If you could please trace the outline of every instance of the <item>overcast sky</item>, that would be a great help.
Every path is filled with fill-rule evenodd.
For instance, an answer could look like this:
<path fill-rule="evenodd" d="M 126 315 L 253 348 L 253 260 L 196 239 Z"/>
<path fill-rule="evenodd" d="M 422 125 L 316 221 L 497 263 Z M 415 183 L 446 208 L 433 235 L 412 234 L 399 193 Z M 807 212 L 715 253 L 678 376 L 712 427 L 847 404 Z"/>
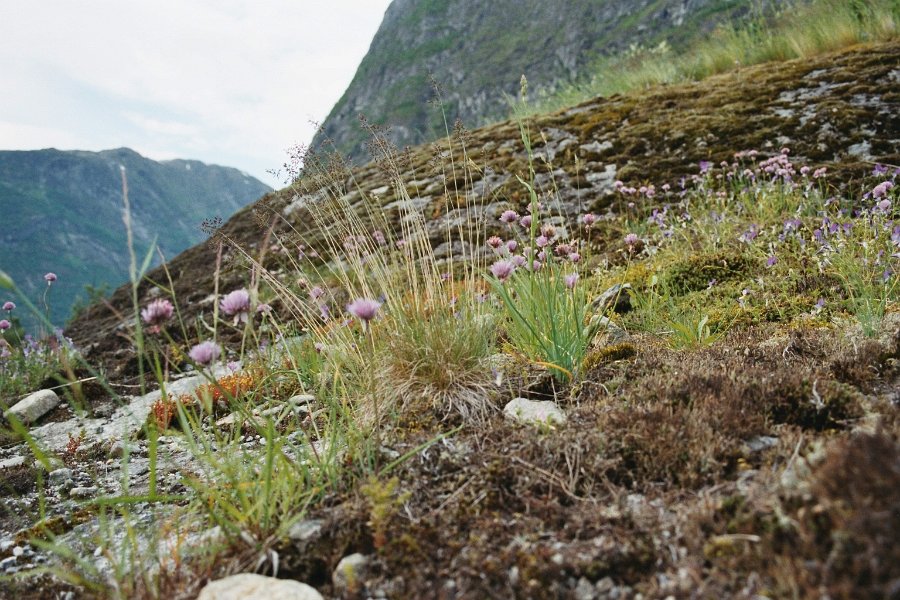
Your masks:
<path fill-rule="evenodd" d="M 239 168 L 277 188 L 281 183 L 265 171 L 281 167 L 290 146 L 310 142 L 315 129 L 311 122 L 323 120 L 349 84 L 391 0 L 1 0 L 0 5 L 0 151 L 47 148 L 97 150 L 127 146 L 153 159 L 184 158 Z"/>

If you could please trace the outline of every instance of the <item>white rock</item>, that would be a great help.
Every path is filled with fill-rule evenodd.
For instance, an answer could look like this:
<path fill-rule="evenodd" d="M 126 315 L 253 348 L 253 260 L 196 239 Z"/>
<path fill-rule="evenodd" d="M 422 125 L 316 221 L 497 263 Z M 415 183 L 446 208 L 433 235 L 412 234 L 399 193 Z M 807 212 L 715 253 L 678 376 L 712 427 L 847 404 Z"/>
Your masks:
<path fill-rule="evenodd" d="M 7 411 L 7 416 L 12 415 L 25 424 L 30 425 L 55 408 L 60 404 L 61 400 L 57 394 L 52 390 L 41 390 L 28 396 L 16 404 Z"/>
<path fill-rule="evenodd" d="M 25 457 L 21 456 L 16 456 L 0 461 L 0 471 L 17 467 L 23 465 L 25 462 Z"/>
<path fill-rule="evenodd" d="M 369 562 L 369 558 L 359 553 L 354 553 L 341 559 L 333 573 L 332 579 L 335 590 L 341 593 L 352 587 L 360 585 L 365 578 Z"/>
<path fill-rule="evenodd" d="M 294 580 L 280 579 L 253 574 L 238 574 L 209 583 L 201 591 L 196 600 L 323 600 L 322 596 L 313 588 L 306 584 Z"/>
<path fill-rule="evenodd" d="M 521 423 L 542 424 L 562 424 L 566 422 L 566 418 L 565 414 L 556 403 L 549 401 L 535 401 L 520 397 L 512 400 L 504 406 L 504 414 L 513 419 Z"/>

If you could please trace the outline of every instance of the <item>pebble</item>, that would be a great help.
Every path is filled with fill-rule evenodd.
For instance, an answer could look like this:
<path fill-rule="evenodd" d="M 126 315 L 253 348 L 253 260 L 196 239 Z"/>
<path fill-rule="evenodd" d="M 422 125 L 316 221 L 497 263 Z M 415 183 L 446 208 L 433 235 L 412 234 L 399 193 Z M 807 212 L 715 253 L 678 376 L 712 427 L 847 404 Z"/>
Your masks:
<path fill-rule="evenodd" d="M 551 424 L 563 424 L 567 421 L 565 414 L 557 404 L 551 401 L 534 401 L 524 398 L 519 397 L 512 400 L 504 406 L 504 414 L 508 417 L 521 423 L 538 424 L 550 425 Z"/>
<path fill-rule="evenodd" d="M 332 575 L 332 581 L 336 591 L 340 594 L 359 585 L 365 580 L 370 558 L 360 553 L 355 553 L 342 558 L 339 562 Z"/>
<path fill-rule="evenodd" d="M 23 465 L 25 462 L 25 457 L 21 456 L 15 456 L 10 458 L 0 461 L 0 470 L 9 469 L 17 467 Z"/>
<path fill-rule="evenodd" d="M 196 600 L 323 600 L 322 596 L 311 586 L 294 580 L 280 579 L 253 574 L 245 573 L 227 577 L 207 584 L 201 591 Z"/>
<path fill-rule="evenodd" d="M 55 486 L 61 486 L 72 481 L 72 470 L 67 468 L 59 468 L 49 473 L 49 484 Z"/>
<path fill-rule="evenodd" d="M 98 493 L 98 487 L 94 486 L 88 487 L 75 487 L 70 490 L 69 494 L 71 498 L 76 499 L 87 499 L 92 497 Z"/>

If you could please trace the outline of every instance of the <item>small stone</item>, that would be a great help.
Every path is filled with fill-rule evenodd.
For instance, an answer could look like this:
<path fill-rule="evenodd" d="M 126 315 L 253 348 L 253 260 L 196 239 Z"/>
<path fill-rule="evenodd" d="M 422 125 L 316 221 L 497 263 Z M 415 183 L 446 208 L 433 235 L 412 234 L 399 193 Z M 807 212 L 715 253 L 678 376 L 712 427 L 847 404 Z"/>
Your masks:
<path fill-rule="evenodd" d="M 11 415 L 15 417 L 24 424 L 28 425 L 32 424 L 59 405 L 61 400 L 57 394 L 52 390 L 41 390 L 26 397 L 7 410 L 6 415 L 8 419 Z"/>
<path fill-rule="evenodd" d="M 601 314 L 605 313 L 611 308 L 616 312 L 624 312 L 630 309 L 630 294 L 626 291 L 632 287 L 629 282 L 624 284 L 615 284 L 609 288 L 593 300 L 592 305 L 595 310 Z"/>
<path fill-rule="evenodd" d="M 779 438 L 770 436 L 758 436 L 749 440 L 744 443 L 744 448 L 748 454 L 759 452 L 767 449 L 777 444 Z"/>
<path fill-rule="evenodd" d="M 121 440 L 117 440 L 111 445 L 109 452 L 109 456 L 113 458 L 120 458 L 125 455 L 126 448 L 126 444 Z"/>
<path fill-rule="evenodd" d="M 296 522 L 287 533 L 288 537 L 302 553 L 309 544 L 320 536 L 322 529 L 324 525 L 324 521 L 319 519 L 310 519 Z"/>
<path fill-rule="evenodd" d="M 534 401 L 524 398 L 519 397 L 512 400 L 504 406 L 504 414 L 513 419 L 521 423 L 540 424 L 564 424 L 566 421 L 565 413 L 561 410 L 557 404 L 551 401 Z"/>
<path fill-rule="evenodd" d="M 17 558 L 23 555 L 24 554 L 24 550 L 21 546 L 16 546 L 12 548 L 12 555 Z"/>
<path fill-rule="evenodd" d="M 74 499 L 87 499 L 92 497 L 98 493 L 98 487 L 94 486 L 89 487 L 75 487 L 70 490 L 69 496 Z"/>
<path fill-rule="evenodd" d="M 369 557 L 359 553 L 354 553 L 341 559 L 334 571 L 332 577 L 333 584 L 336 590 L 340 593 L 356 588 L 362 583 L 365 578 L 369 562 Z"/>
<path fill-rule="evenodd" d="M 587 578 L 581 576 L 574 591 L 574 596 L 576 600 L 597 600 L 597 592 L 595 588 Z"/>
<path fill-rule="evenodd" d="M 231 576 L 209 583 L 201 591 L 196 600 L 323 600 L 322 596 L 311 586 L 294 580 L 281 579 L 246 573 Z"/>
<path fill-rule="evenodd" d="M 308 404 L 315 402 L 315 396 L 308 394 L 300 394 L 292 397 L 288 399 L 288 403 L 294 406 L 298 406 Z"/>
<path fill-rule="evenodd" d="M 21 456 L 15 456 L 10 458 L 0 461 L 0 470 L 9 469 L 17 467 L 23 465 L 25 462 L 25 457 Z"/>
<path fill-rule="evenodd" d="M 17 558 L 13 556 L 0 560 L 0 569 L 5 571 L 15 566 L 17 561 Z"/>
<path fill-rule="evenodd" d="M 595 585 L 595 589 L 598 594 L 603 595 L 607 595 L 615 586 L 615 582 L 611 577 L 607 576 L 599 580 Z"/>
<path fill-rule="evenodd" d="M 60 468 L 49 473 L 49 483 L 53 486 L 62 486 L 72 481 L 72 473 L 71 469 L 65 468 Z"/>

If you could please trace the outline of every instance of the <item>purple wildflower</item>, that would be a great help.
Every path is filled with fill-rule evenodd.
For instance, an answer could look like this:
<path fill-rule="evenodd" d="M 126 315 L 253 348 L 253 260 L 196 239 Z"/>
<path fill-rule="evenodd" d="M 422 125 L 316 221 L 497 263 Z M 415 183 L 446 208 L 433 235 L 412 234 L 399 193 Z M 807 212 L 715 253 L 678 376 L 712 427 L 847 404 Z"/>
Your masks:
<path fill-rule="evenodd" d="M 346 309 L 351 314 L 365 323 L 374 319 L 381 305 L 378 301 L 365 298 L 359 298 L 347 305 Z"/>
<path fill-rule="evenodd" d="M 638 236 L 634 233 L 628 233 L 624 238 L 625 244 L 631 249 L 636 245 L 639 240 Z"/>
<path fill-rule="evenodd" d="M 250 308 L 250 293 L 245 289 L 239 289 L 231 292 L 222 298 L 220 305 L 221 310 L 225 315 L 234 317 L 234 325 L 240 321 L 246 323 L 248 319 L 248 315 Z"/>
<path fill-rule="evenodd" d="M 573 273 L 564 277 L 565 284 L 568 289 L 574 289 L 579 277 L 577 273 Z"/>
<path fill-rule="evenodd" d="M 490 269 L 492 274 L 501 281 L 507 280 L 514 271 L 516 266 L 513 262 L 505 260 L 500 260 L 491 265 Z"/>
<path fill-rule="evenodd" d="M 771 256 L 767 259 L 766 266 L 770 268 L 774 266 L 777 262 L 777 257 L 773 255 L 774 256 Z"/>
<path fill-rule="evenodd" d="M 699 163 L 700 173 L 702 174 L 706 173 L 710 170 L 712 166 L 712 162 L 708 161 L 700 161 Z"/>
<path fill-rule="evenodd" d="M 45 282 L 46 281 L 50 286 L 53 282 L 57 281 L 57 276 L 56 274 L 52 272 L 49 272 L 44 275 Z"/>
<path fill-rule="evenodd" d="M 497 250 L 504 243 L 502 239 L 497 236 L 492 236 L 487 239 L 487 245 L 491 247 L 492 249 Z"/>
<path fill-rule="evenodd" d="M 509 240 L 506 244 L 507 250 L 510 252 L 514 252 L 517 248 L 519 243 L 515 240 Z"/>
<path fill-rule="evenodd" d="M 11 328 L 11 323 L 9 320 L 3 319 L 4 320 L 0 320 L 0 331 L 6 330 Z"/>
<path fill-rule="evenodd" d="M 511 258 L 511 261 L 515 267 L 522 267 L 526 264 L 527 260 L 524 255 L 516 255 Z"/>
<path fill-rule="evenodd" d="M 582 221 L 585 226 L 589 227 L 595 223 L 597 219 L 596 215 L 592 213 L 587 213 L 582 216 Z M 620 181 L 616 183 L 621 183 Z"/>
<path fill-rule="evenodd" d="M 214 341 L 204 341 L 191 348 L 189 355 L 192 360 L 198 364 L 206 366 L 216 360 L 221 354 L 221 349 Z"/>
<path fill-rule="evenodd" d="M 325 295 L 325 291 L 319 286 L 314 286 L 309 293 L 310 297 L 314 302 L 318 302 Z"/>
<path fill-rule="evenodd" d="M 550 244 L 551 243 L 549 239 L 545 236 L 544 235 L 540 235 L 535 239 L 535 243 L 537 247 L 542 248 Z"/>
<path fill-rule="evenodd" d="M 513 210 L 506 210 L 501 214 L 500 219 L 503 223 L 509 224 L 513 223 L 519 219 L 519 215 Z"/>
<path fill-rule="evenodd" d="M 16 308 L 16 306 L 12 301 L 8 301 L 3 304 L 3 310 L 10 312 Z"/>
<path fill-rule="evenodd" d="M 256 308 L 256 312 L 259 314 L 267 315 L 271 313 L 272 309 L 271 305 L 264 303 L 260 303 Z"/>
<path fill-rule="evenodd" d="M 142 320 L 151 327 L 147 330 L 151 333 L 157 333 L 161 325 L 171 318 L 174 311 L 174 307 L 170 301 L 166 299 L 158 299 L 150 302 L 140 313 Z"/>
<path fill-rule="evenodd" d="M 579 263 L 581 259 L 581 255 L 577 252 L 573 252 L 568 255 L 568 259 L 573 263 Z"/>
<path fill-rule="evenodd" d="M 523 215 L 519 220 L 520 225 L 524 228 L 527 228 L 531 226 L 532 220 L 532 216 L 530 215 Z"/>
<path fill-rule="evenodd" d="M 894 187 L 892 181 L 884 181 L 876 186 L 871 193 L 874 198 L 880 198 L 886 196 L 889 190 L 890 190 Z"/>

